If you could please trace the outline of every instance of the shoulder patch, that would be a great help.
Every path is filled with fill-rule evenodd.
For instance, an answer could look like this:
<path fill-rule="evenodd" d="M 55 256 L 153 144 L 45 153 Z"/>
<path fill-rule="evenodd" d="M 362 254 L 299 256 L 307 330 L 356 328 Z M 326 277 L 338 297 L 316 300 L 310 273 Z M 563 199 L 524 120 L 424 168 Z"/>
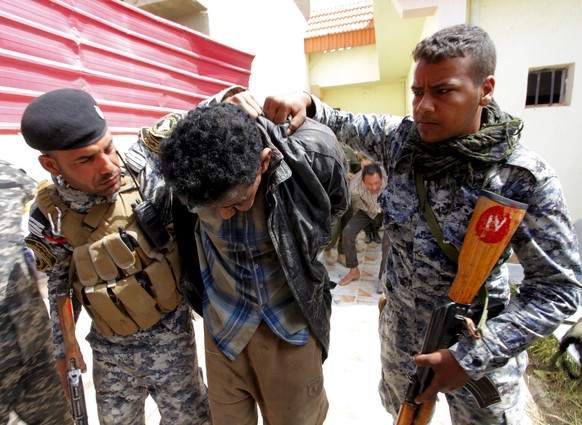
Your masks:
<path fill-rule="evenodd" d="M 51 253 L 48 247 L 39 241 L 31 237 L 26 237 L 24 241 L 26 246 L 34 252 L 35 260 L 35 266 L 37 270 L 42 272 L 46 270 L 51 269 L 56 263 L 57 259 L 55 255 Z"/>
<path fill-rule="evenodd" d="M 162 141 L 169 137 L 169 136 L 176 126 L 178 122 L 182 120 L 182 115 L 178 113 L 170 113 L 156 122 L 150 127 L 142 127 L 139 132 L 139 138 L 146 147 L 153 152 L 160 153 L 160 145 Z"/>
<path fill-rule="evenodd" d="M 38 208 L 34 208 L 29 216 L 28 227 L 29 232 L 36 236 L 40 238 L 44 238 L 43 232 L 46 227 L 50 226 L 48 219 L 44 215 Z"/>
<path fill-rule="evenodd" d="M 144 154 L 144 147 L 140 147 L 139 151 L 133 147 L 128 150 L 125 155 L 125 160 L 128 166 L 132 170 L 137 174 L 141 173 L 141 171 L 145 168 L 147 163 Z"/>

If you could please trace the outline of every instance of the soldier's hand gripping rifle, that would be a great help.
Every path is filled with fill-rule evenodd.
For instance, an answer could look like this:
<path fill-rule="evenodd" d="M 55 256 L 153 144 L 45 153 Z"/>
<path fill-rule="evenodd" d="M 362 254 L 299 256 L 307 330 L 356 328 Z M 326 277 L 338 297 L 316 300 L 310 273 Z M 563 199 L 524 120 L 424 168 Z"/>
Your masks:
<path fill-rule="evenodd" d="M 464 327 L 463 323 L 467 315 L 470 305 L 506 247 L 525 214 L 527 206 L 487 191 L 482 191 L 477 202 L 459 255 L 458 270 L 448 295 L 450 301 L 435 308 L 432 313 L 427 333 L 424 340 L 421 354 L 426 354 L 454 345 Z M 434 373 L 430 367 L 417 367 L 408 387 L 397 420 L 396 425 L 426 424 L 430 421 L 436 400 L 418 405 L 413 401 L 425 390 L 432 380 Z M 496 387 L 487 376 L 476 381 L 471 379 L 465 386 L 475 398 L 481 408 L 500 402 L 500 397 Z"/>
<path fill-rule="evenodd" d="M 64 343 L 66 354 L 66 360 L 68 364 L 67 373 L 67 378 L 69 397 L 72 415 L 76 425 L 88 425 L 87 411 L 86 406 L 81 371 L 76 363 L 79 356 L 79 352 L 75 335 L 75 324 L 72 303 L 70 295 L 66 295 L 57 297 L 58 308 L 61 328 L 63 335 Z"/>

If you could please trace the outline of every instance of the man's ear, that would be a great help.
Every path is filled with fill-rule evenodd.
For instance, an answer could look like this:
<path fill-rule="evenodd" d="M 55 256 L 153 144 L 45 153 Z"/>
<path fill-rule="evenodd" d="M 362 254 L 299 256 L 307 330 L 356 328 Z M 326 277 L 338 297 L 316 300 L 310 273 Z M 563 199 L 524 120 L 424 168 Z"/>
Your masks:
<path fill-rule="evenodd" d="M 493 96 L 495 84 L 495 79 L 493 75 L 488 75 L 481 84 L 481 93 L 480 106 L 486 106 L 490 104 L 493 99 Z"/>
<path fill-rule="evenodd" d="M 57 176 L 61 175 L 61 173 L 59 169 L 58 164 L 55 159 L 48 155 L 44 154 L 40 156 L 39 155 L 38 159 L 42 167 L 52 175 Z"/>
<path fill-rule="evenodd" d="M 271 148 L 266 147 L 261 151 L 260 155 L 261 159 L 260 170 L 259 170 L 261 175 L 262 174 L 267 171 L 270 161 L 271 154 L 272 152 Z"/>

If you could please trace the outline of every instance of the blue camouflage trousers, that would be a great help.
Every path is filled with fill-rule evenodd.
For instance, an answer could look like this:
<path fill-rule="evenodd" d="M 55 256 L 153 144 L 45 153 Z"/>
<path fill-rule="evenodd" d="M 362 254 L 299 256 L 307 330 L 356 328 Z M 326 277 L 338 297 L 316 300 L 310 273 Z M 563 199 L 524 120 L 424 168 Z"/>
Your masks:
<path fill-rule="evenodd" d="M 199 368 L 193 328 L 189 310 L 182 304 L 179 308 L 185 310 L 178 313 L 182 328 L 180 332 L 171 331 L 162 323 L 163 319 L 151 328 L 126 337 L 101 338 L 97 340 L 88 336 L 93 350 L 93 376 L 95 387 L 100 425 L 145 424 L 144 412 L 145 400 L 149 394 L 156 403 L 161 416 L 161 425 L 198 425 L 209 424 L 209 416 L 206 385 L 203 380 L 202 370 Z"/>
<path fill-rule="evenodd" d="M 0 371 L 0 424 L 4 425 L 8 423 L 10 411 L 14 411 L 25 422 L 30 425 L 69 425 L 73 423 L 70 411 L 70 406 L 67 400 L 55 367 L 54 358 L 50 349 L 49 341 L 47 340 L 29 361 L 15 366 L 8 371 Z"/>
<path fill-rule="evenodd" d="M 526 390 L 523 377 L 527 364 L 527 353 L 523 352 L 517 356 L 511 359 L 507 364 L 488 375 L 497 387 L 502 398 L 501 402 L 487 408 L 479 408 L 472 395 L 464 387 L 446 394 L 452 423 L 456 425 L 472 425 L 476 424 L 491 425 L 497 424 L 504 425 L 525 425 L 531 422 L 525 412 L 525 402 Z M 417 340 L 418 336 L 413 334 L 406 322 L 408 316 L 396 308 L 390 309 L 390 300 L 382 311 L 379 322 L 379 331 L 381 346 L 382 377 L 379 386 L 379 391 L 384 408 L 396 419 L 409 383 L 409 378 L 414 372 L 415 367 L 412 355 L 414 350 L 410 342 Z"/>

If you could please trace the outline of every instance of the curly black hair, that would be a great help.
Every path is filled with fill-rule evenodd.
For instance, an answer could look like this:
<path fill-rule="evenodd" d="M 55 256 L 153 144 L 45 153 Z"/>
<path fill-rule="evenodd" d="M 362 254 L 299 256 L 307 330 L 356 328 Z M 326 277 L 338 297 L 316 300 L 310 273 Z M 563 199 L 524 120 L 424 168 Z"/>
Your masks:
<path fill-rule="evenodd" d="M 222 196 L 237 186 L 246 186 L 254 183 L 258 174 L 261 161 L 260 154 L 264 145 L 258 125 L 240 106 L 227 103 L 219 103 L 208 106 L 200 107 L 190 111 L 184 119 L 179 122 L 169 137 L 161 145 L 161 171 L 166 181 L 179 197 L 187 199 L 190 206 L 200 206 L 220 200 Z"/>

